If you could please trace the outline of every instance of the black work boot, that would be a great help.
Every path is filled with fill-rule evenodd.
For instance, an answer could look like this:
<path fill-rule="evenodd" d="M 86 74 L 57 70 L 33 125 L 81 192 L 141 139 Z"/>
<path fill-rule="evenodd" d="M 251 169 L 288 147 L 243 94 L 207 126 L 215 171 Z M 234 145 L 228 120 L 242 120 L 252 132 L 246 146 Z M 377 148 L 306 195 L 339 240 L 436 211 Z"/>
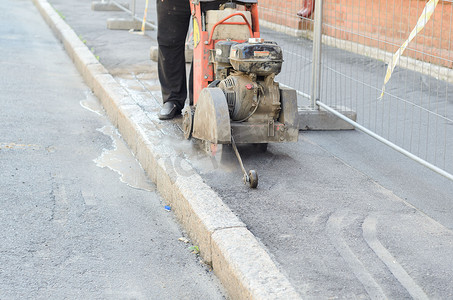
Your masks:
<path fill-rule="evenodd" d="M 158 116 L 160 120 L 166 120 L 173 119 L 175 116 L 176 115 L 180 113 L 180 111 L 177 106 L 174 102 L 169 101 L 169 102 L 164 103 L 164 104 Z"/>

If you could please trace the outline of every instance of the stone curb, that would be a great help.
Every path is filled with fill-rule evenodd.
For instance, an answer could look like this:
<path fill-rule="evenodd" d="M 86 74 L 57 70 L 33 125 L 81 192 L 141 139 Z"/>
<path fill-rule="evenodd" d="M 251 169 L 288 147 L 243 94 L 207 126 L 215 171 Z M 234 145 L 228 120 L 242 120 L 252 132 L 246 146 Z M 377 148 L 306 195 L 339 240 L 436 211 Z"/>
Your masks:
<path fill-rule="evenodd" d="M 267 252 L 259 243 L 256 238 L 223 202 L 220 198 L 202 179 L 191 167 L 183 167 L 186 174 L 180 175 L 174 166 L 182 164 L 173 148 L 162 145 L 162 134 L 154 123 L 98 61 L 76 34 L 46 0 L 32 0 L 36 7 L 62 44 L 89 87 L 100 100 L 110 120 L 117 128 L 157 188 L 195 244 L 199 246 L 201 256 L 208 263 L 212 264 L 214 272 L 221 281 L 232 299 L 300 299 L 300 297 L 288 280 L 278 269 Z"/>

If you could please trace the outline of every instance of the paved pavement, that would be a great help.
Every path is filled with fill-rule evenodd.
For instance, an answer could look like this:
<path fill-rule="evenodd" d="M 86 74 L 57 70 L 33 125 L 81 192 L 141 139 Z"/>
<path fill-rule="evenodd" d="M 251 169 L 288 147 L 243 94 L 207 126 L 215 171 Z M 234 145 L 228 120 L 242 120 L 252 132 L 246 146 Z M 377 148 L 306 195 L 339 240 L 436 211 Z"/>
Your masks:
<path fill-rule="evenodd" d="M 202 264 L 186 243 L 177 239 L 185 236 L 172 214 L 166 211 L 154 185 L 146 177 L 143 170 L 105 116 L 97 99 L 93 96 L 64 50 L 31 2 L 6 0 L 0 15 L 0 90 L 0 121 L 0 299 L 222 299 L 226 297 L 220 284 L 208 266 Z M 123 174 L 121 183 L 119 173 Z"/>
<path fill-rule="evenodd" d="M 182 140 L 178 125 L 181 120 L 157 123 L 168 138 L 163 142 L 175 149 L 195 167 L 205 182 L 209 184 L 266 248 L 276 264 L 303 298 L 365 298 L 453 298 L 453 264 L 451 257 L 453 253 L 452 206 L 453 184 L 397 154 L 359 132 L 310 132 L 301 134 L 297 144 L 270 145 L 269 152 L 257 155 L 250 147 L 241 147 L 244 163 L 260 172 L 260 185 L 258 190 L 250 190 L 242 184 L 240 172 L 230 152 L 226 151 L 222 163 L 219 158 L 214 161 L 200 154 L 192 144 Z M 105 29 L 107 17 L 126 17 L 122 12 L 94 12 L 90 10 L 90 1 L 69 2 L 61 0 L 50 0 L 52 4 L 99 58 L 101 62 L 129 92 L 147 115 L 156 114 L 153 103 L 160 100 L 154 64 L 149 61 L 149 47 L 156 44 L 154 34 L 140 36 L 124 31 L 110 31 Z"/>

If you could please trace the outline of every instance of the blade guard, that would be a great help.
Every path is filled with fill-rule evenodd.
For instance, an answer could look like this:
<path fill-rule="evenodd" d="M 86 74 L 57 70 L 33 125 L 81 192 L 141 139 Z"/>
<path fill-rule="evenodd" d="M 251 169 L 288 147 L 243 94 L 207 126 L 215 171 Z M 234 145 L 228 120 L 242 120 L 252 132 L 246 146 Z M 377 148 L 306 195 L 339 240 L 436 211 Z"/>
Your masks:
<path fill-rule="evenodd" d="M 227 102 L 223 91 L 219 88 L 204 88 L 201 92 L 197 103 L 194 118 L 193 137 L 216 144 L 231 144 L 231 129 L 229 112 Z"/>

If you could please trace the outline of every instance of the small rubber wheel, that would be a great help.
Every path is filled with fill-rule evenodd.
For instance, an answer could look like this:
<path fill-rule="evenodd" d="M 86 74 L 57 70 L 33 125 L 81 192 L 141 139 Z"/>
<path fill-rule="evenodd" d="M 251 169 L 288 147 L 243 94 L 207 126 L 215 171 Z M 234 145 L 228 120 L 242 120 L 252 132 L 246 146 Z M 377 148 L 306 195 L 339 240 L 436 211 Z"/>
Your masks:
<path fill-rule="evenodd" d="M 248 174 L 249 178 L 250 189 L 251 188 L 257 188 L 258 184 L 258 173 L 254 170 L 250 170 Z"/>

